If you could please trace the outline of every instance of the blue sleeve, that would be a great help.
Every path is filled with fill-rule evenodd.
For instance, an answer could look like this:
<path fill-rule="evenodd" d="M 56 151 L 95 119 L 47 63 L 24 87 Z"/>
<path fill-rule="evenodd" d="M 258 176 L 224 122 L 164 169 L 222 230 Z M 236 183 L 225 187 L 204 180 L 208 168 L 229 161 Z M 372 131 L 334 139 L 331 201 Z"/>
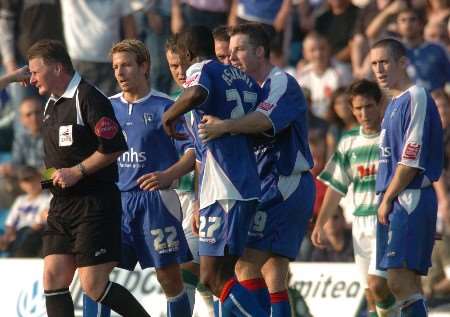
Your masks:
<path fill-rule="evenodd" d="M 428 102 L 432 101 L 428 99 L 424 89 L 416 87 L 410 90 L 411 96 L 409 109 L 405 109 L 403 122 L 404 128 L 404 133 L 402 137 L 402 153 L 399 163 L 408 166 L 424 170 L 428 164 L 430 150 L 430 146 L 432 143 L 430 139 L 431 125 L 432 124 L 430 115 Z"/>
<path fill-rule="evenodd" d="M 299 114 L 303 111 L 306 111 L 306 103 L 302 92 L 297 83 L 291 82 L 285 73 L 274 76 L 270 84 L 270 90 L 266 99 L 258 105 L 256 112 L 257 111 L 267 116 L 268 119 L 272 122 L 273 130 L 273 135 L 275 135 L 282 131 L 298 118 Z"/>
<path fill-rule="evenodd" d="M 190 150 L 194 150 L 195 149 L 193 141 L 193 137 L 192 133 L 188 127 L 187 128 L 187 124 L 184 120 L 178 124 L 176 128 L 177 128 L 177 132 L 188 136 L 188 139 L 184 140 L 175 140 L 174 144 L 180 157 Z"/>

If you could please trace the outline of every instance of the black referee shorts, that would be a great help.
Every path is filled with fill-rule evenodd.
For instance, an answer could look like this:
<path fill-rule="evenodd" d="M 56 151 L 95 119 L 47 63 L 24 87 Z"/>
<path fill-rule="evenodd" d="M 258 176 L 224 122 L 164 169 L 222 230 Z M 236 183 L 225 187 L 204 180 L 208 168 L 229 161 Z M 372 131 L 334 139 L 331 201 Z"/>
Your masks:
<path fill-rule="evenodd" d="M 44 234 L 44 257 L 53 254 L 73 254 L 75 258 L 76 267 L 90 266 L 120 260 L 121 252 L 121 216 L 122 214 L 120 192 L 115 185 L 107 189 L 103 189 L 94 193 L 83 195 L 54 196 L 51 202 L 47 222 L 48 226 Z"/>

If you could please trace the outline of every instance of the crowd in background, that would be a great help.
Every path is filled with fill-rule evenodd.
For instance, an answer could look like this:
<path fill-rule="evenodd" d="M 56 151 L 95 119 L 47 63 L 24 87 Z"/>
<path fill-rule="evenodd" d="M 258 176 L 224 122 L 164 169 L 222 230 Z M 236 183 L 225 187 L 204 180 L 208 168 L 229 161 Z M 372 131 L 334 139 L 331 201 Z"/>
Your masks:
<path fill-rule="evenodd" d="M 399 38 L 407 46 L 410 63 L 408 73 L 413 80 L 431 92 L 439 111 L 444 129 L 445 155 L 445 171 L 436 189 L 439 202 L 439 215 L 438 228 L 441 238 L 436 244 L 433 256 L 433 267 L 424 285 L 425 294 L 436 303 L 450 301 L 450 208 L 449 200 L 450 180 L 450 128 L 450 106 L 449 102 L 450 90 L 450 0 L 214 0 L 83 0 L 23 1 L 0 0 L 0 53 L 4 72 L 9 72 L 26 63 L 26 51 L 36 41 L 45 37 L 64 41 L 77 71 L 109 97 L 118 92 L 109 55 L 111 46 L 123 38 L 140 38 L 151 51 L 151 87 L 171 95 L 176 90 L 165 57 L 165 43 L 170 34 L 178 32 L 188 25 L 202 24 L 212 29 L 248 21 L 265 23 L 272 38 L 271 61 L 296 78 L 303 90 L 309 105 L 309 140 L 315 163 L 313 174 L 318 175 L 333 152 L 342 134 L 358 126 L 350 110 L 346 87 L 355 79 L 372 78 L 368 52 L 371 44 L 385 37 Z M 0 219 L 5 220 L 4 233 L 0 238 L 0 250 L 12 256 L 39 256 L 39 236 L 45 223 L 45 216 L 49 201 L 48 195 L 35 187 L 40 183 L 35 172 L 43 170 L 43 149 L 40 128 L 45 101 L 38 97 L 34 88 L 14 84 L 0 92 Z M 326 249 L 315 249 L 307 238 L 304 242 L 297 258 L 302 261 L 328 261 L 353 262 L 351 226 L 352 201 L 344 198 L 325 228 L 329 244 Z M 317 194 L 315 217 L 319 209 L 326 187 L 316 180 Z"/>

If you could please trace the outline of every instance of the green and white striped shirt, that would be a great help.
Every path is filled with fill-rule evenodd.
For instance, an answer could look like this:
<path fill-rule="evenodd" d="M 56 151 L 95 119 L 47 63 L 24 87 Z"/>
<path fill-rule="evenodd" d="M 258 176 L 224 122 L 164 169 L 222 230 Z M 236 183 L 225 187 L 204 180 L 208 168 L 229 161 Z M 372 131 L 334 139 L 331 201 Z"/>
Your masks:
<path fill-rule="evenodd" d="M 318 179 L 336 191 L 345 196 L 350 185 L 353 184 L 353 200 L 355 208 L 353 215 L 358 216 L 377 215 L 377 210 L 375 186 L 376 174 L 378 169 L 379 151 L 379 133 L 370 135 L 365 135 L 362 131 L 362 127 L 357 127 L 343 134 L 336 151 L 330 159 L 322 172 L 319 174 Z"/>
<path fill-rule="evenodd" d="M 182 176 L 179 180 L 179 184 L 177 190 L 180 192 L 192 192 L 194 191 L 194 187 L 195 175 L 194 171 L 192 171 Z M 191 112 L 185 114 L 185 119 L 187 123 L 187 124 L 192 125 L 193 123 L 193 117 Z M 171 94 L 172 99 L 175 100 L 178 98 L 182 91 L 183 90 L 179 89 L 177 90 Z M 183 154 L 181 152 L 180 156 Z"/>

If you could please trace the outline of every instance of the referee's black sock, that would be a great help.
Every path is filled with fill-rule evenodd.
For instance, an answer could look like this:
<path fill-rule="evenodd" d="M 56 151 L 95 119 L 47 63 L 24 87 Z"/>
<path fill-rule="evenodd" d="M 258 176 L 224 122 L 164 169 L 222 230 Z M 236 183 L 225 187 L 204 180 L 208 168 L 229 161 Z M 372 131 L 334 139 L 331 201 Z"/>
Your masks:
<path fill-rule="evenodd" d="M 72 298 L 70 292 L 68 288 L 63 289 L 51 290 L 45 290 L 44 293 L 45 296 L 47 313 L 48 317 L 74 317 L 74 306 Z"/>
<path fill-rule="evenodd" d="M 97 301 L 109 307 L 114 311 L 124 317 L 150 317 L 150 316 L 136 299 L 127 289 L 120 285 L 109 281 L 103 293 Z"/>

